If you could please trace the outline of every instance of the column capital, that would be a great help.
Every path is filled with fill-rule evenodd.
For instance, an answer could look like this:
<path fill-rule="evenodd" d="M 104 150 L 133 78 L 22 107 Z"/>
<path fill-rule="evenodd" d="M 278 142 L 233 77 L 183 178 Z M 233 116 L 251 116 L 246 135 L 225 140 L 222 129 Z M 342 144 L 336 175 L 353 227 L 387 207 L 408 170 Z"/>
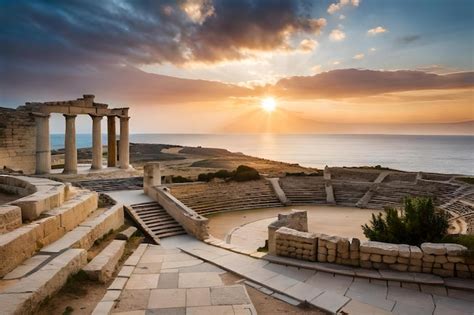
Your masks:
<path fill-rule="evenodd" d="M 130 118 L 130 116 L 119 116 L 120 120 L 123 121 L 128 121 Z"/>
<path fill-rule="evenodd" d="M 77 116 L 77 114 L 63 114 L 63 115 L 66 119 L 70 118 L 68 119 L 72 118 L 76 118 Z"/>
<path fill-rule="evenodd" d="M 94 114 L 89 114 L 89 116 L 93 119 L 97 119 L 97 118 L 101 119 L 105 116 L 104 115 Z"/>
<path fill-rule="evenodd" d="M 30 115 L 34 116 L 32 117 L 46 118 L 50 118 L 50 114 L 49 113 L 35 112 L 31 112 Z"/>

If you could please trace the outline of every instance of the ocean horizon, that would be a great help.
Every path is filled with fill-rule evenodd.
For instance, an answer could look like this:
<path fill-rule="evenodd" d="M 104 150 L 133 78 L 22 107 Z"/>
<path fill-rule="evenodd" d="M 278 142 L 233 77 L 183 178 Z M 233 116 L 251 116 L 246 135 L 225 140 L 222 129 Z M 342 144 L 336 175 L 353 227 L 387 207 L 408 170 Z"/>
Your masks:
<path fill-rule="evenodd" d="M 417 171 L 474 175 L 474 136 L 388 135 L 345 135 L 335 134 L 331 135 L 313 134 L 207 134 L 130 134 L 130 141 L 134 143 L 148 143 L 221 148 L 234 152 L 239 152 L 249 155 L 279 161 L 299 164 L 303 166 L 322 168 L 326 165 L 333 166 L 374 166 L 379 165 L 405 171 Z M 92 139 L 90 134 L 77 134 L 77 148 L 91 147 Z M 64 148 L 64 134 L 51 134 L 51 149 Z M 104 134 L 102 143 L 106 144 L 106 135 Z"/>

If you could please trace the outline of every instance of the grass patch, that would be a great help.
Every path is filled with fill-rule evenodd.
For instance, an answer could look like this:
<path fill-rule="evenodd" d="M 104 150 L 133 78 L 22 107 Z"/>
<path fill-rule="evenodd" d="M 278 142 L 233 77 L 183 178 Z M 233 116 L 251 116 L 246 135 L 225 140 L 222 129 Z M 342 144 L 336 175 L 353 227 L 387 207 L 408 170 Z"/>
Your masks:
<path fill-rule="evenodd" d="M 202 173 L 198 175 L 198 181 L 203 181 L 208 182 L 216 178 L 222 179 L 226 181 L 233 181 L 242 182 L 261 179 L 261 177 L 258 171 L 251 167 L 244 165 L 239 165 L 236 170 L 230 172 L 226 170 L 220 170 L 216 172 L 212 173 L 213 172 L 207 173 Z"/>
<path fill-rule="evenodd" d="M 455 235 L 448 235 L 443 238 L 442 242 L 445 243 L 453 243 L 462 245 L 468 248 L 468 256 L 470 257 L 474 257 L 474 235 L 469 235 L 457 234 Z"/>
<path fill-rule="evenodd" d="M 461 181 L 465 183 L 467 183 L 471 185 L 474 185 L 474 177 L 457 177 L 456 180 Z"/>

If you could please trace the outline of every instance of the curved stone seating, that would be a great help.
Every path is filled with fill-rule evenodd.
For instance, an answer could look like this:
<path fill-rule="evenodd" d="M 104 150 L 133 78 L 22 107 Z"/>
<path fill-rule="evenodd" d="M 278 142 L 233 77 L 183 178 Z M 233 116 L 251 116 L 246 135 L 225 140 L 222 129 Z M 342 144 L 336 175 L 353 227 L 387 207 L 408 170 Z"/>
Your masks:
<path fill-rule="evenodd" d="M 355 169 L 333 168 L 330 168 L 331 175 L 331 179 L 336 180 L 340 180 L 360 182 L 374 182 L 381 172 L 376 170 L 371 170 L 363 169 L 359 170 Z"/>
<path fill-rule="evenodd" d="M 357 203 L 365 194 L 371 186 L 370 182 L 366 184 L 362 183 L 355 183 L 337 182 L 333 182 L 332 184 L 334 192 L 336 204 L 348 206 L 355 206 Z"/>
<path fill-rule="evenodd" d="M 280 178 L 280 185 L 282 189 L 285 193 L 287 198 L 294 204 L 326 204 L 326 197 L 325 182 L 322 176 L 288 176 L 286 177 Z"/>
<path fill-rule="evenodd" d="M 403 199 L 410 196 L 417 197 L 425 196 L 434 198 L 435 205 L 439 206 L 452 199 L 456 195 L 456 191 L 461 187 L 458 185 L 446 183 L 434 182 L 419 180 L 414 183 L 402 182 L 382 183 L 375 189 L 372 197 L 367 206 L 369 208 L 381 209 L 386 206 L 398 207 L 402 205 Z"/>
<path fill-rule="evenodd" d="M 236 182 L 222 183 L 202 183 L 194 184 L 174 185 L 170 186 L 171 194 L 197 213 L 201 215 L 207 215 L 221 212 L 252 209 L 258 208 L 277 207 L 283 206 L 275 194 L 269 182 L 265 180 L 259 180 L 240 183 Z"/>
<path fill-rule="evenodd" d="M 23 197 L 9 203 L 15 205 L 21 208 L 22 216 L 23 220 L 33 220 L 40 216 L 44 212 L 59 206 L 64 202 L 66 190 L 66 184 L 42 178 L 37 178 L 22 176 L 0 176 L 0 189 L 4 191 L 17 194 Z"/>

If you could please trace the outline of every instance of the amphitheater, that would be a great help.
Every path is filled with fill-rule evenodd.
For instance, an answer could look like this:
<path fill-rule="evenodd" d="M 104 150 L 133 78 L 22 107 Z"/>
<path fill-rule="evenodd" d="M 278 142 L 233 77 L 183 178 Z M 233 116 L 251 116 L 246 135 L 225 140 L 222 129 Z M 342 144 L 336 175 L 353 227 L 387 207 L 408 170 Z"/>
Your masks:
<path fill-rule="evenodd" d="M 161 163 L 152 162 L 145 165 L 142 177 L 95 178 L 67 183 L 71 177 L 52 174 L 41 146 L 28 143 L 29 171 L 34 172 L 34 156 L 41 163 L 40 174 L 26 175 L 11 173 L 0 176 L 0 314 L 47 314 L 46 305 L 62 300 L 63 288 L 79 274 L 86 274 L 88 279 L 102 287 L 100 297 L 92 301 L 83 301 L 83 314 L 256 314 L 263 306 L 254 301 L 259 295 L 282 304 L 286 312 L 320 314 L 474 314 L 474 259 L 465 246 L 445 243 L 424 243 L 418 246 L 367 241 L 360 233 L 360 225 L 387 206 L 399 208 L 407 196 L 431 196 L 438 208 L 449 216 L 451 234 L 474 234 L 474 185 L 462 181 L 462 176 L 370 168 L 348 168 L 328 167 L 315 173 L 269 177 L 243 182 L 216 180 L 208 182 L 163 183 Z M 128 172 L 128 113 L 124 109 L 103 111 L 104 115 L 121 115 L 123 138 L 118 158 L 121 172 Z M 91 102 L 92 96 L 88 96 L 77 103 L 65 103 L 68 107 L 86 112 L 104 110 L 108 106 Z M 77 171 L 74 143 L 70 143 L 67 176 Z M 94 172 L 115 171 L 116 153 L 112 150 L 109 167 Z M 100 142 L 95 145 L 94 165 L 101 162 Z M 140 245 L 132 246 L 138 228 L 145 237 Z M 16 160 L 10 151 L 4 160 L 14 164 Z M 37 128 L 43 130 L 45 115 L 39 115 L 41 122 Z M 276 306 L 271 304 L 263 313 L 270 314 Z M 10 116 L 25 116 L 25 108 Z M 54 313 L 62 313 L 64 309 L 54 309 Z M 343 223 L 340 227 L 333 218 Z"/>

